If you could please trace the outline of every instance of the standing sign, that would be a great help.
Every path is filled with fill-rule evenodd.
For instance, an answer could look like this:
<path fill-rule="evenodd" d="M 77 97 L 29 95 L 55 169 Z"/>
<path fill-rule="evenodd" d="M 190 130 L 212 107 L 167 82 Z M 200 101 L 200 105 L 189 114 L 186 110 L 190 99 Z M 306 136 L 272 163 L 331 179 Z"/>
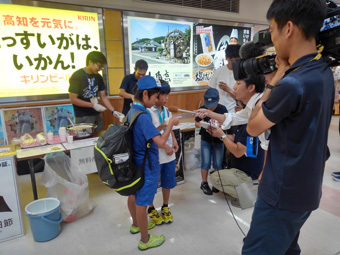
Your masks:
<path fill-rule="evenodd" d="M 0 158 L 0 242 L 6 241 L 15 238 L 19 237 L 24 235 L 24 231 L 23 226 L 21 213 L 19 196 L 17 188 L 16 177 L 15 165 L 13 156 L 8 157 L 4 157 Z"/>
<path fill-rule="evenodd" d="M 75 149 L 70 150 L 71 159 L 74 164 L 76 165 L 86 174 L 98 172 L 94 156 L 94 148 L 95 147 L 91 146 L 90 147 L 86 147 Z"/>

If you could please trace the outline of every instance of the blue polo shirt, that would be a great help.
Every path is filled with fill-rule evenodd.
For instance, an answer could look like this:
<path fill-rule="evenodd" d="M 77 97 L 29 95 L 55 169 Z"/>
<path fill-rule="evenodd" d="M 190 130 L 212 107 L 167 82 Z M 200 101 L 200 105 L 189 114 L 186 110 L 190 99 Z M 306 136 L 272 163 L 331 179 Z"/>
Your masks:
<path fill-rule="evenodd" d="M 129 113 L 129 118 L 133 112 L 137 110 L 142 110 L 147 114 L 141 114 L 135 121 L 132 126 L 132 130 L 133 136 L 132 134 L 133 155 L 134 162 L 137 166 L 141 166 L 143 161 L 146 150 L 146 141 L 147 141 L 160 134 L 160 133 L 153 124 L 152 120 L 150 115 L 144 107 L 134 104 L 133 104 Z M 145 175 L 148 171 L 155 170 L 154 172 L 159 172 L 159 162 L 158 147 L 156 143 L 151 140 L 151 146 L 148 152 L 148 158 L 145 165 Z M 151 166 L 148 164 L 151 163 Z"/>
<path fill-rule="evenodd" d="M 245 155 L 239 158 L 235 157 L 232 153 L 230 156 L 230 165 L 232 168 L 236 168 L 243 171 L 244 172 L 254 180 L 258 179 L 259 176 L 262 170 L 264 161 L 264 151 L 258 143 L 257 146 L 258 153 L 256 158 L 248 157 Z M 234 142 L 236 143 L 240 143 L 245 146 L 247 146 L 247 137 L 250 136 L 247 132 L 246 129 L 247 125 L 245 124 L 246 125 L 241 125 L 236 127 Z"/>
<path fill-rule="evenodd" d="M 120 89 L 124 89 L 127 93 L 133 94 L 132 90 L 137 83 L 137 79 L 135 78 L 135 74 L 133 73 L 134 74 L 130 74 L 124 77 L 120 87 Z M 130 104 L 133 102 L 131 101 L 133 100 L 124 98 L 124 102 L 122 114 L 126 115 L 130 109 Z"/>
<path fill-rule="evenodd" d="M 294 211 L 306 211 L 318 209 L 321 196 L 323 175 L 326 157 L 328 131 L 332 113 L 334 97 L 334 81 L 332 72 L 328 66 L 322 59 L 311 61 L 317 54 L 309 54 L 297 60 L 286 73 L 283 79 L 273 88 L 269 98 L 262 106 L 265 117 L 275 124 L 271 129 L 271 138 L 265 168 L 259 187 L 259 194 L 266 202 L 275 207 L 282 209 Z"/>

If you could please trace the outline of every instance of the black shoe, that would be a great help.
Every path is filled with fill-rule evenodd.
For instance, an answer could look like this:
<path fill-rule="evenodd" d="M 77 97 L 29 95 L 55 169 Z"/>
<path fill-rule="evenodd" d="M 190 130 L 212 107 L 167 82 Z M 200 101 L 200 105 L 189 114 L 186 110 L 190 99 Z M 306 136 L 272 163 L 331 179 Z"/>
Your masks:
<path fill-rule="evenodd" d="M 202 182 L 200 187 L 204 193 L 204 194 L 208 195 L 212 195 L 213 194 L 207 182 Z"/>
<path fill-rule="evenodd" d="M 218 193 L 220 191 L 218 189 L 213 186 L 212 189 L 213 194 L 214 193 Z"/>

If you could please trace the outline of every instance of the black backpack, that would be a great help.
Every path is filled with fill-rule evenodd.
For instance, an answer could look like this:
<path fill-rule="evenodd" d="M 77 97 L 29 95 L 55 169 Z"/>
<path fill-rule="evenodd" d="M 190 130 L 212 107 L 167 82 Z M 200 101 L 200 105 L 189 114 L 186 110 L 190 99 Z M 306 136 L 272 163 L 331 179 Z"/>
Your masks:
<path fill-rule="evenodd" d="M 103 183 L 117 192 L 121 195 L 126 196 L 133 194 L 144 185 L 144 168 L 145 162 L 150 145 L 150 141 L 147 141 L 146 146 L 146 151 L 144 157 L 142 167 L 137 167 L 133 161 L 132 138 L 131 126 L 140 114 L 146 113 L 137 109 L 132 115 L 130 122 L 129 124 L 127 116 L 124 118 L 123 125 L 115 124 L 110 125 L 106 131 L 99 137 L 96 146 L 95 144 L 94 155 L 99 176 Z"/>

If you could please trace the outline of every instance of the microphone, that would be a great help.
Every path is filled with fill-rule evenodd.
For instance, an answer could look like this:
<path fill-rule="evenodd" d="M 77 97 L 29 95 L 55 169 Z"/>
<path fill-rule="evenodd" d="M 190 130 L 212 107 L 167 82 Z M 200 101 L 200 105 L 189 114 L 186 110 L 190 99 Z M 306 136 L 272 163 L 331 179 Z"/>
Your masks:
<path fill-rule="evenodd" d="M 176 106 L 169 106 L 168 108 L 170 112 L 182 112 L 194 114 L 198 114 L 196 112 L 192 111 L 191 111 L 180 109 Z"/>
<path fill-rule="evenodd" d="M 260 56 L 264 54 L 266 50 L 262 47 L 262 45 L 258 43 L 254 43 L 253 40 L 242 45 L 239 52 L 241 60 L 242 59 L 247 59 L 254 58 Z"/>

